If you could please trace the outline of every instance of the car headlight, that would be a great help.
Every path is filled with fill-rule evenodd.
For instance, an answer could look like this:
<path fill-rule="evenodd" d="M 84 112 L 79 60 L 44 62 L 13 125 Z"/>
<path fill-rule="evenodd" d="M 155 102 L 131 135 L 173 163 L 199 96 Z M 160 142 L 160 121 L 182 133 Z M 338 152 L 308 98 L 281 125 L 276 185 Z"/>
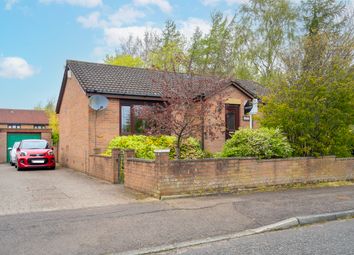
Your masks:
<path fill-rule="evenodd" d="M 54 152 L 51 150 L 46 153 L 50 156 L 54 156 Z"/>
<path fill-rule="evenodd" d="M 27 152 L 20 152 L 20 156 L 26 156 L 27 154 Z"/>

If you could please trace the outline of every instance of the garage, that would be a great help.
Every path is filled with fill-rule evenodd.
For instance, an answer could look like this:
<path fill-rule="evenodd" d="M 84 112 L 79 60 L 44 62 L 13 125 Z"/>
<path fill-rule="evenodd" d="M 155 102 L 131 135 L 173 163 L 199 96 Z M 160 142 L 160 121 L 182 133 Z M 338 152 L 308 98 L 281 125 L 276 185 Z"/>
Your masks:
<path fill-rule="evenodd" d="M 41 133 L 7 133 L 7 148 L 12 148 L 15 142 L 17 142 L 26 139 L 41 139 Z M 10 150 L 8 150 L 7 153 L 7 162 L 9 162 L 10 158 Z"/>
<path fill-rule="evenodd" d="M 13 146 L 14 142 L 20 141 L 24 139 L 46 139 L 51 145 L 51 130 L 49 127 L 49 120 L 47 115 L 45 111 L 39 110 L 30 110 L 8 109 L 0 109 L 0 163 L 4 163 L 9 161 L 9 152 L 8 148 Z"/>

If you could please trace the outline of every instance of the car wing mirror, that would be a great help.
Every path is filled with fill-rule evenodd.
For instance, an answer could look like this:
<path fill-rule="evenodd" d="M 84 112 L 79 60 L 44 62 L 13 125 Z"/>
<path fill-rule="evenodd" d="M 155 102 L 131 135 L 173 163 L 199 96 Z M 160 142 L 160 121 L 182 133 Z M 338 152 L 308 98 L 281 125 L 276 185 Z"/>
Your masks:
<path fill-rule="evenodd" d="M 8 147 L 8 150 L 12 150 L 12 148 L 10 147 Z"/>
<path fill-rule="evenodd" d="M 20 148 L 19 147 L 15 150 L 18 152 L 20 152 Z"/>

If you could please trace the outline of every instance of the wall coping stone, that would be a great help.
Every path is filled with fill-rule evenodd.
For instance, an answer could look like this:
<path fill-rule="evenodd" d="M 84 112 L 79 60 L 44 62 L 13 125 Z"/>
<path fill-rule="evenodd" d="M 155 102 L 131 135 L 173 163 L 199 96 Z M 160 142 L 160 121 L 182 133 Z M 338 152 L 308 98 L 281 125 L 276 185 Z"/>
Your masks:
<path fill-rule="evenodd" d="M 354 160 L 354 157 L 348 157 L 346 158 L 336 158 L 336 160 Z"/>
<path fill-rule="evenodd" d="M 157 149 L 159 150 L 154 150 L 155 153 L 169 153 L 170 151 L 170 149 Z"/>
<path fill-rule="evenodd" d="M 90 154 L 89 157 L 94 157 L 109 158 L 113 158 L 111 156 L 96 154 Z"/>
<path fill-rule="evenodd" d="M 155 160 L 148 159 L 136 158 L 127 158 L 127 161 L 141 162 L 150 163 L 155 163 Z"/>

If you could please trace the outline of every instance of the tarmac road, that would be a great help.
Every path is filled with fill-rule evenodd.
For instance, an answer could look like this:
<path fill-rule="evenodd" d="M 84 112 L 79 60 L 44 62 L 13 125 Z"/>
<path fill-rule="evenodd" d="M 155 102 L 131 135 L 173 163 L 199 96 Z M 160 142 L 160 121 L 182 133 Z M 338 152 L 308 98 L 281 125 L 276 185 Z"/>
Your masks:
<path fill-rule="evenodd" d="M 269 192 L 240 195 L 234 194 L 226 195 L 147 202 L 141 203 L 139 202 L 98 207 L 40 212 L 33 212 L 0 216 L 0 255 L 15 254 L 37 255 L 44 254 L 105 254 L 132 250 L 198 239 L 232 233 L 273 223 L 294 216 L 349 210 L 354 208 L 354 185 L 344 187 L 310 189 L 302 190 L 291 190 L 279 192 Z"/>
<path fill-rule="evenodd" d="M 285 255 L 289 254 L 296 255 L 331 255 L 335 254 L 350 255 L 354 254 L 354 219 L 350 219 L 306 226 L 281 231 L 269 232 L 262 234 L 250 236 L 198 246 L 182 249 L 177 251 L 162 253 L 158 254 L 200 255 L 234 254 L 261 255 Z"/>

